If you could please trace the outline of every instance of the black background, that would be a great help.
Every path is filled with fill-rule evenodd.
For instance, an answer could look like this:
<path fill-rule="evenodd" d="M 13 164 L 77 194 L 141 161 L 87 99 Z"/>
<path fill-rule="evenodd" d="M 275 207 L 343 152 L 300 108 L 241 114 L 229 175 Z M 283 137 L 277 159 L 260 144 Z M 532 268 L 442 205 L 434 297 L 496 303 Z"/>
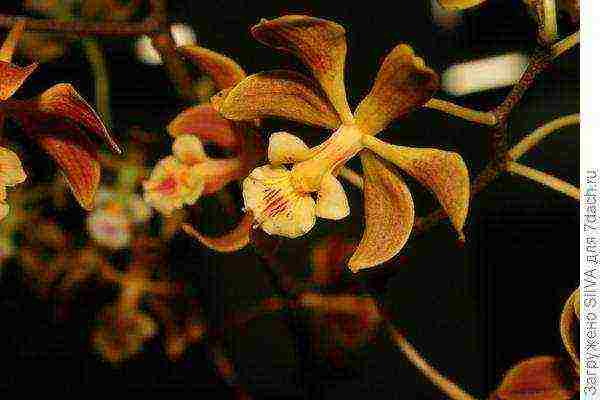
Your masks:
<path fill-rule="evenodd" d="M 578 283 L 578 205 L 574 200 L 508 174 L 495 182 L 473 201 L 465 231 L 468 243 L 460 247 L 446 221 L 423 236 L 411 239 L 404 252 L 383 267 L 387 272 L 377 282 L 377 293 L 391 312 L 394 322 L 429 361 L 477 397 L 486 397 L 513 363 L 534 355 L 562 353 L 558 322 L 562 304 Z M 493 2 L 465 15 L 465 22 L 456 32 L 443 32 L 432 23 L 428 1 L 364 2 L 356 4 L 328 1 L 300 2 L 198 1 L 170 1 L 171 20 L 192 24 L 201 45 L 233 57 L 250 73 L 278 67 L 301 68 L 295 60 L 256 43 L 248 29 L 260 19 L 288 13 L 306 13 L 340 22 L 348 31 L 347 88 L 353 106 L 367 93 L 382 58 L 399 42 L 408 42 L 440 73 L 453 62 L 517 50 L 532 51 L 536 28 L 520 1 Z M 26 385 L 51 390 L 109 388 L 117 393 L 122 389 L 200 390 L 210 397 L 233 395 L 213 371 L 203 344 L 192 347 L 180 363 L 167 362 L 158 339 L 147 344 L 145 352 L 116 370 L 93 353 L 89 344 L 89 321 L 103 299 L 89 292 L 67 322 L 56 320 L 51 304 L 42 301 L 20 284 L 18 275 L 5 275 L 0 283 L 0 359 L 3 369 L 0 386 L 12 389 Z M 236 365 L 241 382 L 256 398 L 332 398 L 353 397 L 434 399 L 445 398 L 405 361 L 383 333 L 351 359 L 345 369 L 334 368 L 317 357 L 307 356 L 283 316 L 255 320 L 243 335 L 228 334 L 227 348 Z M 248 250 L 229 256 L 213 254 L 179 234 L 172 243 L 172 270 L 193 283 L 212 320 L 217 324 L 227 313 L 274 294 L 273 286 L 257 258 Z M 102 41 L 109 54 L 116 136 L 125 141 L 126 128 L 136 124 L 165 136 L 163 128 L 184 106 L 161 68 L 142 65 L 134 60 L 133 41 L 110 39 Z M 420 110 L 395 123 L 381 138 L 405 145 L 430 146 L 461 152 L 473 176 L 482 168 L 488 154 L 487 130 L 431 110 Z M 547 120 L 579 111 L 579 52 L 575 48 L 541 76 L 511 117 L 509 127 L 513 143 Z M 578 185 L 579 157 L 578 130 L 572 127 L 551 138 L 524 157 L 522 161 Z M 76 47 L 57 63 L 44 65 L 16 95 L 27 97 L 58 81 L 70 81 L 88 98 L 94 98 L 89 68 Z M 352 217 L 344 223 L 321 222 L 305 239 L 286 242 L 283 253 L 289 265 L 306 265 L 306 247 L 332 230 L 359 239 L 362 228 L 362 205 L 359 193 L 350 188 Z M 459 103 L 485 110 L 499 103 L 509 89 L 501 89 L 454 100 Z M 420 215 L 436 205 L 430 195 L 410 182 Z M 205 231 L 218 230 L 233 223 L 212 217 L 210 200 L 201 219 Z M 32 155 L 24 157 L 25 167 L 35 170 L 48 166 Z M 5 13 L 18 13 L 19 6 L 0 6 Z M 563 34 L 573 29 L 562 19 Z M 324 133 L 314 132 L 309 136 L 318 141 Z M 276 125 L 266 127 L 265 138 Z"/>

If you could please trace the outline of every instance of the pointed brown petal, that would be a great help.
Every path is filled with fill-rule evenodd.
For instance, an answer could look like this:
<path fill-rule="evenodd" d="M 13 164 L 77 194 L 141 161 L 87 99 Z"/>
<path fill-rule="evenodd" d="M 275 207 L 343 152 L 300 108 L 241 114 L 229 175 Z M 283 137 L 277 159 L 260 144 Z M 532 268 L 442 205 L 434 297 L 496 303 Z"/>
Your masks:
<path fill-rule="evenodd" d="M 62 83 L 52 87 L 41 94 L 38 99 L 38 110 L 55 118 L 64 118 L 80 125 L 88 131 L 94 134 L 102 139 L 110 146 L 112 150 L 120 154 L 121 150 L 116 142 L 112 137 L 101 119 L 91 106 L 86 102 L 70 84 Z"/>
<path fill-rule="evenodd" d="M 26 67 L 21 67 L 0 61 L 0 101 L 6 100 L 14 94 L 20 87 L 33 71 L 37 68 L 38 64 L 36 63 L 30 65 Z"/>
<path fill-rule="evenodd" d="M 427 67 L 422 59 L 414 55 L 413 50 L 404 43 L 395 47 L 385 59 L 379 70 L 374 84 L 370 92 L 359 105 L 355 112 L 356 123 L 365 134 L 375 135 L 381 131 L 394 120 L 406 114 L 425 103 L 432 97 L 439 85 L 439 77 L 434 71 Z"/>
<path fill-rule="evenodd" d="M 77 200 L 84 209 L 89 210 L 93 208 L 95 194 L 99 186 L 101 169 L 95 146 L 84 132 L 60 120 L 21 118 L 20 120 L 26 133 L 36 141 L 45 152 L 56 162 L 66 178 L 73 193 Z"/>
<path fill-rule="evenodd" d="M 337 111 L 344 122 L 350 122 L 352 118 L 350 109 L 348 105 L 344 82 L 344 69 L 347 49 L 345 35 L 345 30 L 342 26 L 331 21 L 307 16 L 289 15 L 272 20 L 263 20 L 251 29 L 253 36 L 259 41 L 268 46 L 295 54 L 309 68 L 319 82 Z"/>
<path fill-rule="evenodd" d="M 454 227 L 462 238 L 462 231 L 468 211 L 470 191 L 468 170 L 461 156 L 457 153 L 425 148 L 421 149 L 391 145 L 371 136 L 366 136 L 362 139 L 365 146 L 380 156 L 395 164 L 408 173 L 433 192 L 449 216 Z"/>
<path fill-rule="evenodd" d="M 204 104 L 198 106 L 190 107 L 182 112 L 168 125 L 167 130 L 170 135 L 174 137 L 181 135 L 188 134 L 195 135 L 203 141 L 212 142 L 223 148 L 232 149 L 236 149 L 240 146 L 240 141 L 236 133 L 232 122 L 224 118 L 209 104 Z"/>
<path fill-rule="evenodd" d="M 578 336 L 579 332 L 579 317 L 578 313 L 579 301 L 579 288 L 570 295 L 570 296 L 565 303 L 561 316 L 560 323 L 560 331 L 564 346 L 578 369 L 580 364 L 579 355 L 579 350 L 577 344 L 579 340 Z"/>
<path fill-rule="evenodd" d="M 25 20 L 18 20 L 12 28 L 5 39 L 0 49 L 0 61 L 10 63 L 18 43 L 21 38 L 25 28 Z"/>
<path fill-rule="evenodd" d="M 389 166 L 369 151 L 362 151 L 361 158 L 364 175 L 364 199 L 366 224 L 364 234 L 356 251 L 349 262 L 349 266 L 354 273 L 361 269 L 378 265 L 388 260 L 397 254 L 404 246 L 408 239 L 414 223 L 414 207 L 412 198 L 407 186 L 401 178 L 391 170 Z"/>
<path fill-rule="evenodd" d="M 183 224 L 182 229 L 188 234 L 193 237 L 206 246 L 211 249 L 220 252 L 234 252 L 242 249 L 250 242 L 250 232 L 254 219 L 252 212 L 247 212 L 237 227 L 234 228 L 231 232 L 219 237 L 207 237 L 197 231 L 189 224 Z"/>
<path fill-rule="evenodd" d="M 208 75 L 213 81 L 218 90 L 222 90 L 234 86 L 246 77 L 246 74 L 239 64 L 228 57 L 213 51 L 197 46 L 183 46 L 176 49 L 190 61 L 196 65 L 200 70 Z"/>
<path fill-rule="evenodd" d="M 499 388 L 491 397 L 492 400 L 570 400 L 576 393 L 575 377 L 568 364 L 562 360 L 556 357 L 546 356 L 538 356 L 526 360 L 513 367 L 505 376 Z"/>
<path fill-rule="evenodd" d="M 212 103 L 225 118 L 245 121 L 267 117 L 275 117 L 297 121 L 303 123 L 335 129 L 340 126 L 341 122 L 336 112 L 325 96 L 312 80 L 296 72 L 283 70 L 279 70 L 255 74 L 248 77 L 230 90 L 221 93 L 216 96 Z"/>
<path fill-rule="evenodd" d="M 485 2 L 487 0 L 437 0 L 441 6 L 447 9 L 454 10 L 461 10 L 477 6 Z"/>

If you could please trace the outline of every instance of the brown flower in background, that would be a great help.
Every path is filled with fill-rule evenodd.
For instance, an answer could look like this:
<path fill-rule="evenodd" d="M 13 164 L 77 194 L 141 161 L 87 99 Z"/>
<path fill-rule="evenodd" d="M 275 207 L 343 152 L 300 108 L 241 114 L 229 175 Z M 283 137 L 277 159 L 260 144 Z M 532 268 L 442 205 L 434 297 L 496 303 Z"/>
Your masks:
<path fill-rule="evenodd" d="M 37 67 L 36 63 L 24 68 L 11 64 L 12 55 L 24 28 L 24 23 L 17 23 L 0 49 L 0 122 L 5 115 L 16 120 L 28 136 L 53 158 L 64 174 L 76 198 L 83 208 L 88 210 L 93 207 L 94 197 L 100 181 L 100 165 L 97 154 L 97 145 L 89 139 L 91 135 L 101 138 L 116 152 L 120 152 L 118 145 L 112 138 L 104 124 L 92 107 L 84 100 L 70 84 L 63 83 L 55 85 L 35 98 L 27 100 L 14 100 L 10 98 Z"/>
<path fill-rule="evenodd" d="M 555 356 L 538 356 L 527 359 L 517 364 L 507 372 L 497 390 L 490 396 L 490 400 L 570 400 L 579 392 L 579 351 L 578 347 L 579 329 L 579 289 L 576 289 L 569 297 L 565 303 L 560 322 L 560 330 L 564 345 L 571 359 Z"/>

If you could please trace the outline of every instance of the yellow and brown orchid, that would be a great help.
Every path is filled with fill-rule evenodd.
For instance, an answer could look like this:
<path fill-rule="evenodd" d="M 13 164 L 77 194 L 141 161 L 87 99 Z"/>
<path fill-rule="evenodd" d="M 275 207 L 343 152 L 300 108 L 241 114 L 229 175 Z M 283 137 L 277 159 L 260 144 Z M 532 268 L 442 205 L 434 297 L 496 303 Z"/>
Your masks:
<path fill-rule="evenodd" d="M 260 73 L 249 76 L 232 88 L 221 92 L 213 98 L 213 106 L 226 118 L 235 121 L 248 121 L 269 117 L 282 118 L 332 130 L 333 134 L 320 145 L 310 148 L 297 137 L 285 132 L 274 133 L 270 138 L 268 153 L 269 164 L 255 169 L 242 183 L 245 207 L 253 212 L 255 224 L 270 234 L 296 238 L 310 231 L 318 217 L 337 220 L 348 216 L 349 208 L 345 192 L 336 176 L 343 165 L 360 152 L 365 180 L 364 188 L 366 228 L 362 241 L 348 264 L 353 271 L 383 263 L 398 253 L 407 241 L 414 222 L 414 208 L 411 195 L 404 181 L 392 168 L 393 163 L 432 190 L 446 211 L 460 237 L 467 214 L 469 198 L 469 175 L 463 159 L 456 153 L 433 149 L 420 149 L 391 145 L 374 137 L 391 123 L 427 102 L 438 88 L 439 78 L 407 44 L 397 45 L 384 60 L 371 91 L 352 114 L 347 101 L 344 80 L 346 49 L 345 29 L 337 23 L 313 17 L 289 15 L 269 21 L 263 20 L 251 30 L 254 37 L 264 44 L 296 55 L 311 71 L 316 81 L 297 72 L 281 70 Z"/>
<path fill-rule="evenodd" d="M 27 135 L 52 157 L 62 170 L 76 198 L 83 208 L 89 211 L 93 206 L 95 193 L 100 181 L 100 166 L 97 154 L 97 145 L 90 140 L 89 135 L 95 135 L 106 141 L 115 152 L 120 152 L 118 145 L 112 138 L 101 119 L 94 110 L 77 92 L 70 84 L 63 83 L 55 85 L 35 98 L 27 100 L 15 100 L 11 98 L 29 76 L 37 67 L 36 63 L 22 68 L 11 63 L 15 48 L 24 30 L 24 23 L 20 22 L 14 26 L 0 49 L 0 123 L 6 115 L 17 121 Z M 9 180 L 1 186 L 9 186 L 23 181 L 25 176 L 17 157 L 6 149 L 2 158 L 2 176 Z"/>

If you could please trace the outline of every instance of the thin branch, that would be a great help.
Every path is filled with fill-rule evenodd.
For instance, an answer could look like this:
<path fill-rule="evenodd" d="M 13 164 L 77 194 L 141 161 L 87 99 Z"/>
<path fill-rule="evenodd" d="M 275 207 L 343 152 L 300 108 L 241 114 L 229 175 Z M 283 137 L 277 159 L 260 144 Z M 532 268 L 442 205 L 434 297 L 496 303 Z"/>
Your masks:
<path fill-rule="evenodd" d="M 0 28 L 11 28 L 22 21 L 25 23 L 26 31 L 53 32 L 77 35 L 80 38 L 91 36 L 133 36 L 150 35 L 158 33 L 163 29 L 167 21 L 166 1 L 162 0 L 149 0 L 150 12 L 146 19 L 141 22 L 106 22 L 71 20 L 41 19 L 19 16 L 0 14 Z"/>
<path fill-rule="evenodd" d="M 474 400 L 476 399 L 466 392 L 457 385 L 442 375 L 421 356 L 420 354 L 396 328 L 391 323 L 387 323 L 387 328 L 396 345 L 400 350 L 416 368 L 424 374 L 432 383 L 453 400 Z"/>
<path fill-rule="evenodd" d="M 448 114 L 476 123 L 491 126 L 496 124 L 497 120 L 494 114 L 490 112 L 484 112 L 457 105 L 448 101 L 437 99 L 432 99 L 424 105 L 424 107 L 441 111 Z"/>
<path fill-rule="evenodd" d="M 556 58 L 576 45 L 580 43 L 580 31 L 577 31 L 564 39 L 553 45 L 551 49 L 552 57 Z"/>
<path fill-rule="evenodd" d="M 153 45 L 159 53 L 164 63 L 165 68 L 171 81 L 174 85 L 181 96 L 188 102 L 193 103 L 198 101 L 197 96 L 193 88 L 193 81 L 182 59 L 176 49 L 176 45 L 168 30 L 154 35 L 151 37 Z"/>
<path fill-rule="evenodd" d="M 20 21 L 25 21 L 25 26 L 27 31 L 50 32 L 74 34 L 80 37 L 95 36 L 132 36 L 149 35 L 160 31 L 160 23 L 150 17 L 144 21 L 136 23 L 120 22 L 93 22 L 76 20 L 62 21 L 51 19 L 40 19 L 18 16 L 13 16 L 0 14 L 0 28 L 10 28 L 16 25 Z"/>
<path fill-rule="evenodd" d="M 536 145 L 543 139 L 550 134 L 564 127 L 581 123 L 580 122 L 580 115 L 577 113 L 558 118 L 551 121 L 538 128 L 524 138 L 510 150 L 507 152 L 510 158 L 515 161 L 519 159 L 524 154 Z"/>
<path fill-rule="evenodd" d="M 103 118 L 104 121 L 110 129 L 112 126 L 112 120 L 110 104 L 110 82 L 107 64 L 104 55 L 104 53 L 98 41 L 92 38 L 85 38 L 81 40 L 83 48 L 93 73 L 95 88 L 95 102 L 99 113 Z"/>
<path fill-rule="evenodd" d="M 549 56 L 547 49 L 539 49 L 532 57 L 524 73 L 504 100 L 493 112 L 499 124 L 492 127 L 491 144 L 492 149 L 491 159 L 484 169 L 476 178 L 471 186 L 471 198 L 484 189 L 498 177 L 506 167 L 506 163 L 509 158 L 507 120 L 514 107 L 520 102 L 524 94 L 532 85 L 536 77 L 549 65 L 550 61 L 579 42 L 579 31 L 552 46 Z M 417 219 L 413 233 L 421 234 L 436 225 L 448 215 L 441 209 L 437 209 L 426 216 Z"/>
<path fill-rule="evenodd" d="M 579 189 L 576 187 L 560 179 L 554 177 L 548 174 L 513 161 L 507 162 L 507 171 L 527 178 L 539 183 L 550 188 L 565 194 L 579 201 Z"/>

